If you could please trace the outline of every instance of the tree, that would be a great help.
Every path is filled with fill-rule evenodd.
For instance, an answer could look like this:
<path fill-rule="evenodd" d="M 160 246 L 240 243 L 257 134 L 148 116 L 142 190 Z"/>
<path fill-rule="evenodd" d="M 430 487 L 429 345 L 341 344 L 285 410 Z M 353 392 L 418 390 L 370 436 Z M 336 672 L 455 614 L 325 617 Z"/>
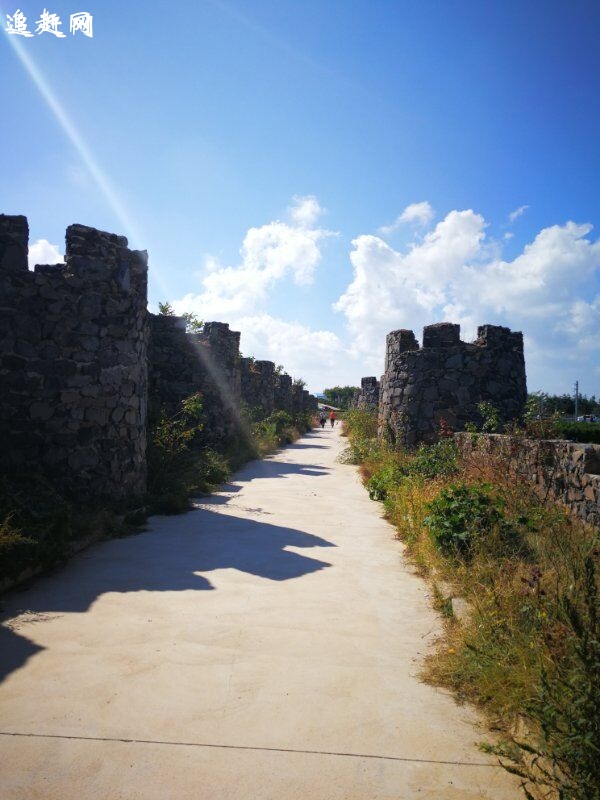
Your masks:
<path fill-rule="evenodd" d="M 192 312 L 184 312 L 182 316 L 186 323 L 186 333 L 199 333 L 203 329 L 204 323 L 197 315 Z"/>
<path fill-rule="evenodd" d="M 181 316 L 185 321 L 187 333 L 199 333 L 202 329 L 204 324 L 194 312 L 184 312 Z M 167 302 L 159 302 L 158 305 L 160 314 L 166 316 L 176 316 L 175 311 L 171 304 Z"/>
<path fill-rule="evenodd" d="M 573 415 L 575 406 L 573 396 L 568 394 L 556 395 L 552 395 L 541 391 L 528 394 L 528 405 L 537 408 L 537 412 L 544 416 L 549 416 L 557 412 L 562 415 Z M 588 414 L 600 415 L 600 404 L 595 395 L 589 397 L 580 394 L 578 403 L 579 413 L 583 415 Z"/>
<path fill-rule="evenodd" d="M 330 404 L 344 409 L 348 408 L 348 404 L 358 390 L 359 391 L 358 387 L 350 386 L 343 386 L 345 387 L 336 386 L 336 387 L 325 389 L 323 393 L 326 399 Z"/>

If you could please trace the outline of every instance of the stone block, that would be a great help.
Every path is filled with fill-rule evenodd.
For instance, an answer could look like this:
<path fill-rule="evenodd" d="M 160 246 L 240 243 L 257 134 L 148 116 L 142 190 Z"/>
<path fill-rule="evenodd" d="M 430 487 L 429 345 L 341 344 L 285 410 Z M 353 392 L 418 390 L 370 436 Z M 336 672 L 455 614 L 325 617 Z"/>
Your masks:
<path fill-rule="evenodd" d="M 431 348 L 436 347 L 444 348 L 460 344 L 460 325 L 451 323 L 437 323 L 437 324 L 426 326 L 423 330 L 423 347 Z"/>
<path fill-rule="evenodd" d="M 42 402 L 34 402 L 29 409 L 29 414 L 32 420 L 41 421 L 49 420 L 54 414 L 55 410 L 50 402 L 40 401 Z"/>

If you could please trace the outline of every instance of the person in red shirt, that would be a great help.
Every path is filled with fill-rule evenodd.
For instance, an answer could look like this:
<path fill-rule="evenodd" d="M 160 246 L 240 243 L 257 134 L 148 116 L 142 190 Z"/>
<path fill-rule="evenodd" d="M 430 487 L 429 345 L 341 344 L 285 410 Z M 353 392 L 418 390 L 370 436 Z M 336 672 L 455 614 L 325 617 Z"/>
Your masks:
<path fill-rule="evenodd" d="M 335 412 L 332 410 L 330 413 L 329 417 L 331 425 L 332 429 L 333 428 L 336 418 Z"/>

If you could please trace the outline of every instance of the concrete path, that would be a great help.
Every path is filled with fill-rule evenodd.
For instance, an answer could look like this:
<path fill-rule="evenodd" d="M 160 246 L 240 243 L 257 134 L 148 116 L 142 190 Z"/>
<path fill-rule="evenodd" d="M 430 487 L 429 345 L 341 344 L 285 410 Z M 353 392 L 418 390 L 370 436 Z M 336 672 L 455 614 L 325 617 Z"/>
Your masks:
<path fill-rule="evenodd" d="M 0 645 L 0 795 L 3 800 L 308 800 L 413 798 L 517 800 L 520 794 L 511 778 L 477 750 L 475 743 L 484 737 L 472 712 L 457 706 L 450 696 L 420 683 L 416 677 L 421 656 L 439 628 L 422 583 L 403 562 L 400 544 L 361 486 L 354 468 L 335 461 L 344 441 L 337 429 L 314 432 L 269 460 L 249 464 L 225 489 L 185 516 L 152 519 L 147 533 L 96 545 L 73 560 L 66 568 L 4 599 Z"/>

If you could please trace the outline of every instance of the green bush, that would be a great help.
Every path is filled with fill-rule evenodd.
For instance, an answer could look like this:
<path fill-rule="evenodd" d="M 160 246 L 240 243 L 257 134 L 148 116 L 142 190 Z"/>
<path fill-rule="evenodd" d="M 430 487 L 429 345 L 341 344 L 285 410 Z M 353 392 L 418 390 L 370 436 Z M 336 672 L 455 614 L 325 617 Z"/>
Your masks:
<path fill-rule="evenodd" d="M 8 578 L 15 578 L 28 567 L 36 563 L 36 558 L 39 548 L 38 543 L 32 536 L 26 536 L 14 527 L 9 514 L 0 524 L 0 580 Z"/>
<path fill-rule="evenodd" d="M 299 411 L 292 415 L 293 428 L 300 434 L 306 433 L 316 426 L 315 413 L 311 411 Z"/>
<path fill-rule="evenodd" d="M 163 411 L 151 426 L 147 453 L 148 471 L 148 498 L 151 509 L 157 513 L 179 513 L 189 506 L 188 497 L 195 491 L 209 491 L 226 479 L 229 472 L 228 460 L 210 449 L 199 446 L 199 435 L 203 428 L 202 415 L 202 395 L 195 394 L 182 401 L 176 413 L 169 416 Z"/>
<path fill-rule="evenodd" d="M 482 419 L 481 431 L 485 433 L 496 433 L 500 428 L 500 412 L 494 405 L 486 401 L 483 401 L 477 404 L 477 408 Z"/>
<path fill-rule="evenodd" d="M 458 450 L 453 440 L 445 439 L 431 445 L 424 444 L 420 445 L 414 454 L 395 449 L 383 454 L 378 467 L 367 482 L 367 489 L 372 500 L 385 501 L 394 488 L 409 476 L 420 476 L 428 479 L 455 474 L 458 467 Z"/>
<path fill-rule="evenodd" d="M 343 434 L 348 437 L 349 445 L 342 455 L 341 459 L 344 463 L 359 464 L 371 459 L 382 450 L 384 444 L 377 436 L 378 421 L 376 412 L 368 410 L 350 409 L 344 413 L 343 426 Z"/>
<path fill-rule="evenodd" d="M 211 491 L 223 483 L 228 479 L 230 472 L 230 467 L 227 458 L 223 455 L 209 448 L 206 448 L 197 453 L 196 477 L 198 489 L 207 492 Z"/>
<path fill-rule="evenodd" d="M 478 487 L 461 484 L 452 484 L 440 492 L 439 496 L 429 504 L 429 514 L 423 521 L 436 545 L 445 555 L 456 556 L 468 559 L 477 541 L 496 528 L 506 524 L 501 510 L 495 505 L 489 493 L 489 487 L 483 485 Z"/>
<path fill-rule="evenodd" d="M 286 428 L 290 429 L 293 425 L 293 419 L 291 415 L 285 411 L 281 410 L 274 411 L 267 419 L 266 422 L 271 425 L 274 425 L 275 433 L 280 435 Z"/>
<path fill-rule="evenodd" d="M 378 501 L 384 501 L 393 488 L 398 485 L 407 474 L 405 466 L 400 463 L 388 463 L 372 475 L 367 482 L 367 488 L 370 499 Z"/>
<path fill-rule="evenodd" d="M 557 435 L 561 438 L 567 439 L 575 442 L 600 444 L 600 423 L 589 423 L 583 422 L 579 423 L 559 422 L 556 425 Z"/>
<path fill-rule="evenodd" d="M 452 439 L 443 439 L 432 445 L 423 444 L 419 446 L 414 456 L 407 465 L 408 474 L 417 474 L 429 479 L 441 476 L 445 477 L 455 474 L 458 468 L 458 451 L 456 445 Z"/>
<path fill-rule="evenodd" d="M 368 410 L 354 409 L 348 409 L 344 415 L 344 426 L 348 435 L 361 439 L 369 439 L 377 436 L 378 419 L 376 412 Z"/>

